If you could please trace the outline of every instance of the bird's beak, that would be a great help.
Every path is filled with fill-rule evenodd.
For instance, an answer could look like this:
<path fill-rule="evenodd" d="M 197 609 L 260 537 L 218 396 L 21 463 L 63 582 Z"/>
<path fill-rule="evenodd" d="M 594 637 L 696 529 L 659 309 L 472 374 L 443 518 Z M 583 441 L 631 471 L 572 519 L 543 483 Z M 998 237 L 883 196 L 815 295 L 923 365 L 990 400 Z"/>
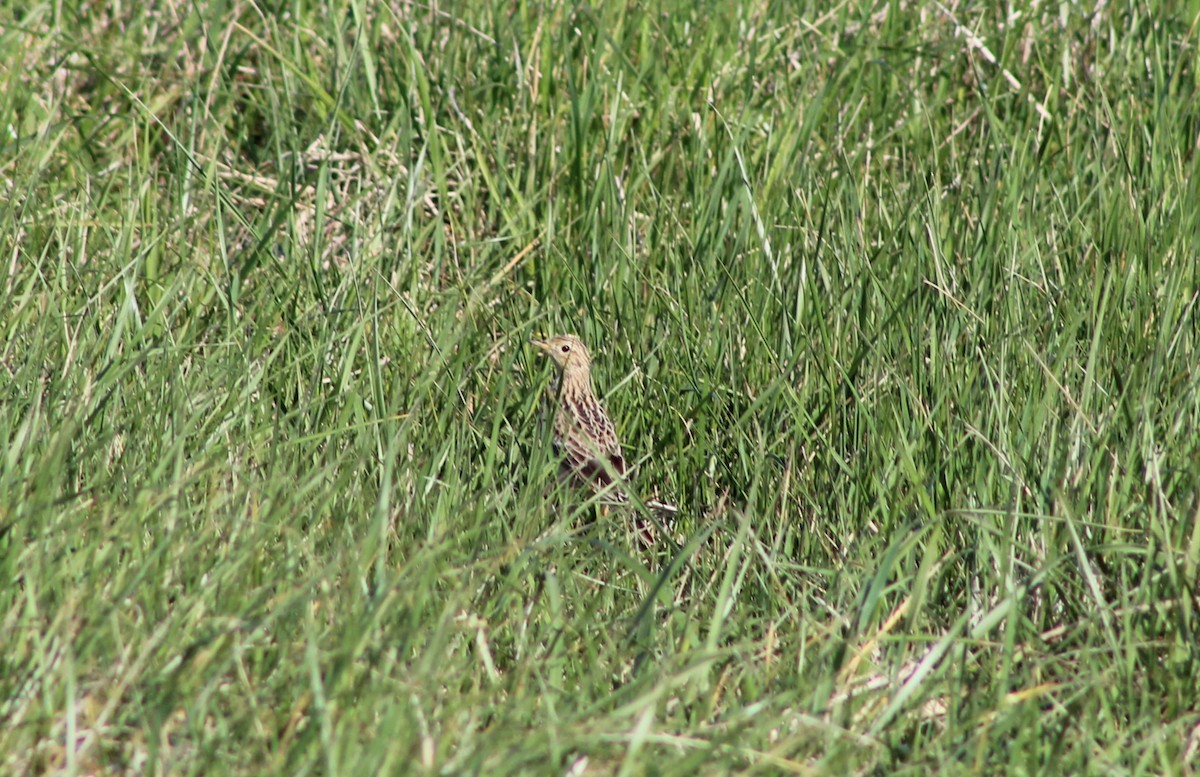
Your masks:
<path fill-rule="evenodd" d="M 550 352 L 551 347 L 548 341 L 536 338 L 532 338 L 529 342 L 543 352 Z"/>

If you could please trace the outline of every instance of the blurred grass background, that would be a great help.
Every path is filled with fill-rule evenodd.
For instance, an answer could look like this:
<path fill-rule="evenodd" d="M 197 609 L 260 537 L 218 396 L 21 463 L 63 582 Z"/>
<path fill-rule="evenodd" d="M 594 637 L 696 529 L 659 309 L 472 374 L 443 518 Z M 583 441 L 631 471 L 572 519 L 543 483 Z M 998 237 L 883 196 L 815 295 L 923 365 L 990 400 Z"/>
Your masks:
<path fill-rule="evenodd" d="M 1200 207 L 1197 10 L 1175 3 L 709 3 L 351 3 L 29 4 L 0 10 L 4 394 L 0 483 L 0 768 L 10 773 L 299 774 L 459 773 L 1194 774 L 1200 770 L 1197 298 Z M 593 346 L 599 384 L 636 471 L 634 487 L 680 503 L 679 544 L 644 550 L 620 514 L 601 517 L 556 490 L 543 412 L 550 367 L 525 344 L 533 333 L 576 332 Z"/>

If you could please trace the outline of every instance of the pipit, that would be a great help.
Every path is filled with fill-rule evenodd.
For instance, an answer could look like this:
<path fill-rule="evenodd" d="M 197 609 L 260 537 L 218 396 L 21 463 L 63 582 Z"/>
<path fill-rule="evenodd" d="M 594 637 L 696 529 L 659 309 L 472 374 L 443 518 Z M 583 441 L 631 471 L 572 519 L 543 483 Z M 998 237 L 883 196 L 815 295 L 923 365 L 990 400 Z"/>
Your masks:
<path fill-rule="evenodd" d="M 584 344 L 575 336 L 560 335 L 531 341 L 533 345 L 551 357 L 559 369 L 557 384 L 553 389 L 557 398 L 554 419 L 554 442 L 557 453 L 563 458 L 560 467 L 562 475 L 578 484 L 602 493 L 610 502 L 627 503 L 629 499 L 622 482 L 626 475 L 626 463 L 612 422 L 592 386 L 590 354 Z M 651 499 L 645 504 L 661 514 L 671 515 L 678 510 L 674 506 Z M 645 541 L 650 526 L 638 521 L 639 533 Z"/>

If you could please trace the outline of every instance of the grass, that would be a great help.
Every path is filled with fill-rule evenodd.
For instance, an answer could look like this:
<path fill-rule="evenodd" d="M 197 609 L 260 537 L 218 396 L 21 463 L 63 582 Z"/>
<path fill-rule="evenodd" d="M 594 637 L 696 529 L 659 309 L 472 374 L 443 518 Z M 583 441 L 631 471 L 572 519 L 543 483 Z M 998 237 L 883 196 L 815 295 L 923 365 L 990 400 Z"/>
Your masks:
<path fill-rule="evenodd" d="M 1196 16 L 1179 4 L 1015 5 L 757 2 L 734 4 L 240 4 L 7 8 L 0 28 L 4 289 L 0 496 L 0 762 L 7 773 L 318 774 L 440 773 L 1193 774 L 1200 772 L 1198 270 L 1199 207 Z M 549 366 L 525 342 L 533 333 L 575 331 L 594 347 L 599 382 L 636 472 L 632 488 L 682 504 L 677 543 L 641 549 L 627 521 L 558 490 L 542 411 Z"/>

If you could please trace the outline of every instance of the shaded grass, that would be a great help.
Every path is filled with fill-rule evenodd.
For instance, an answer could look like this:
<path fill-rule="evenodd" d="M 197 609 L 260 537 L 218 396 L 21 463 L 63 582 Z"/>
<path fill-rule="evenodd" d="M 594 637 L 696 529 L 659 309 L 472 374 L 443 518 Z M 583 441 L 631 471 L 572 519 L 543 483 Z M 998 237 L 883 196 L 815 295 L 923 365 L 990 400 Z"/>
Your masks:
<path fill-rule="evenodd" d="M 41 5 L 3 28 L 4 71 L 6 296 L 0 558 L 6 585 L 0 747 L 11 771 L 304 772 L 729 771 L 1187 773 L 1195 767 L 1197 500 L 1194 21 L 1169 8 L 1020 9 L 1019 19 L 981 9 L 846 5 L 830 11 L 759 2 L 738 8 L 325 6 L 267 15 L 235 4 L 59 19 Z M 522 343 L 531 333 L 566 329 L 597 346 L 600 384 L 636 470 L 635 489 L 680 501 L 679 545 L 641 550 L 623 522 L 556 490 L 540 402 L 548 370 Z"/>

